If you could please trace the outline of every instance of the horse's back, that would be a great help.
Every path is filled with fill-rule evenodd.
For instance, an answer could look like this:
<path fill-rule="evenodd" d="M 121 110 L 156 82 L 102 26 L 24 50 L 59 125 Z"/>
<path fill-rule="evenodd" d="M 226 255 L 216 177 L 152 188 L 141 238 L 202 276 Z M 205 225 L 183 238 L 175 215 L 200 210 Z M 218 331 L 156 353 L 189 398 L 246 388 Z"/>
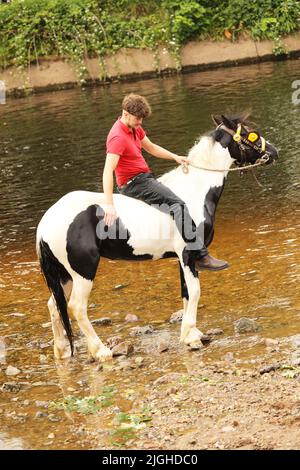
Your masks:
<path fill-rule="evenodd" d="M 90 192 L 86 191 L 74 191 L 65 195 L 49 208 L 43 216 L 38 226 L 37 233 L 37 250 L 40 239 L 42 239 L 52 247 L 57 257 L 64 257 L 68 235 L 75 225 L 80 226 L 90 224 L 95 234 L 95 216 L 104 214 L 102 207 L 105 202 L 105 197 L 103 193 Z M 148 253 L 158 257 L 165 251 L 170 251 L 170 238 L 172 238 L 173 222 L 169 216 L 150 206 L 141 201 L 119 194 L 114 194 L 114 203 L 119 220 L 128 235 L 127 239 L 138 255 Z M 89 216 L 93 213 L 93 217 Z"/>

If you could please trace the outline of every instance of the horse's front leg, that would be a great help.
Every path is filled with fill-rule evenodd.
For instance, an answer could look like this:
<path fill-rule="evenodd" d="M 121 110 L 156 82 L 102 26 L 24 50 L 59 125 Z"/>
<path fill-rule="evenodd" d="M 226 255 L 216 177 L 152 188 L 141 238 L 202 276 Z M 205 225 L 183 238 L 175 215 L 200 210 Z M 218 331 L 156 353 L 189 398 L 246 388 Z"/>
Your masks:
<path fill-rule="evenodd" d="M 201 346 L 201 338 L 204 334 L 196 328 L 197 312 L 197 308 L 200 296 L 200 283 L 198 277 L 198 273 L 191 267 L 184 264 L 181 256 L 180 255 L 181 279 L 182 293 L 184 305 L 184 311 L 182 320 L 180 341 L 192 347 Z"/>
<path fill-rule="evenodd" d="M 180 275 L 181 289 L 181 296 L 183 303 L 183 311 L 182 309 L 183 314 L 186 312 L 188 304 L 189 298 L 188 290 L 187 287 L 184 275 L 183 269 L 182 269 L 180 261 L 179 262 Z"/>

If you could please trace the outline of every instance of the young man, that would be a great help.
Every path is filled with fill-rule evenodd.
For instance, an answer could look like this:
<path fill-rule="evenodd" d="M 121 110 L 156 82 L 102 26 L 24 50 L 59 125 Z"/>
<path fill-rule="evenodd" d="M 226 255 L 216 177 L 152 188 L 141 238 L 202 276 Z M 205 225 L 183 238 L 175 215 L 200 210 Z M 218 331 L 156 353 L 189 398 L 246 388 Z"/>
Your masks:
<path fill-rule="evenodd" d="M 106 200 L 104 222 L 110 227 L 117 217 L 113 202 L 113 172 L 115 171 L 119 192 L 133 198 L 139 199 L 150 205 L 161 205 L 163 212 L 168 206 L 168 212 L 173 218 L 180 233 L 186 243 L 185 254 L 185 261 L 194 265 L 196 270 L 211 270 L 215 271 L 227 268 L 228 264 L 224 261 L 218 260 L 209 255 L 201 237 L 197 232 L 195 224 L 191 218 L 186 204 L 168 188 L 154 178 L 142 154 L 142 148 L 152 155 L 159 158 L 174 160 L 179 164 L 188 164 L 186 157 L 179 156 L 151 142 L 145 133 L 141 126 L 143 119 L 151 114 L 151 107 L 145 98 L 139 95 L 129 94 L 124 98 L 122 106 L 122 115 L 114 124 L 107 137 L 107 155 L 103 175 L 103 187 Z"/>

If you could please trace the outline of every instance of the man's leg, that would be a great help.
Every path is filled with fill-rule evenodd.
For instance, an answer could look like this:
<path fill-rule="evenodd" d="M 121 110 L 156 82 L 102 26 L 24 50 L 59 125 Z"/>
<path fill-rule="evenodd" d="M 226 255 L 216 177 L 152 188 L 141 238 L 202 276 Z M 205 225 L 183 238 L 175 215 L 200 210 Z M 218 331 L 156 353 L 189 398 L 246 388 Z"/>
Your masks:
<path fill-rule="evenodd" d="M 127 185 L 121 192 L 124 195 L 138 199 L 150 205 L 155 205 L 157 209 L 169 214 L 172 216 L 183 239 L 186 243 L 186 247 L 183 254 L 183 258 L 186 263 L 191 262 L 195 263 L 195 269 L 200 270 L 206 269 L 213 270 L 220 270 L 228 267 L 228 263 L 216 259 L 209 255 L 204 243 L 204 234 L 199 233 L 195 224 L 191 217 L 186 204 L 168 188 L 158 181 L 150 174 L 141 174 L 132 182 Z"/>

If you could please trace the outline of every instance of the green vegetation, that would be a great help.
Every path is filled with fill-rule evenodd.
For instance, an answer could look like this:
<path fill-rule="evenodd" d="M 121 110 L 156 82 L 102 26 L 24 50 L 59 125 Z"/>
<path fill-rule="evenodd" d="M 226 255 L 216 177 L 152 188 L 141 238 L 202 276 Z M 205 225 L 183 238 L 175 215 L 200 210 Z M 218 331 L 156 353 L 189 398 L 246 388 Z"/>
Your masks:
<path fill-rule="evenodd" d="M 234 41 L 242 35 L 258 39 L 268 38 L 275 41 L 275 52 L 283 53 L 280 41 L 281 36 L 300 29 L 300 0 L 136 0 L 13 0 L 8 4 L 0 3 L 0 67 L 5 68 L 13 64 L 21 67 L 25 67 L 43 57 L 56 56 L 69 58 L 77 65 L 79 77 L 85 79 L 84 57 L 98 57 L 100 62 L 105 55 L 114 53 L 122 47 L 157 49 L 158 45 L 163 45 L 178 58 L 181 46 L 189 40 L 209 38 L 214 39 L 226 38 Z"/>
<path fill-rule="evenodd" d="M 116 392 L 115 385 L 103 387 L 101 395 L 92 396 L 88 396 L 81 398 L 74 396 L 66 396 L 63 400 L 56 402 L 51 402 L 50 408 L 59 410 L 63 410 L 67 412 L 74 412 L 85 415 L 92 414 L 96 414 L 100 410 L 107 407 L 111 406 L 113 403 L 113 398 Z"/>

